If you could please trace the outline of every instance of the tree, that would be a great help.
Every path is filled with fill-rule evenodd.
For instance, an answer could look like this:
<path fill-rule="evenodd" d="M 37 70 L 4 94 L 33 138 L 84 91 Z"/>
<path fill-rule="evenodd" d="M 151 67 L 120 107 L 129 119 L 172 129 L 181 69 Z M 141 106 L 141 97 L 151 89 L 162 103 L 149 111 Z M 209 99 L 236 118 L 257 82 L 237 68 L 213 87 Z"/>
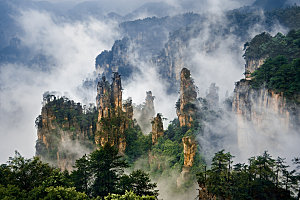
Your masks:
<path fill-rule="evenodd" d="M 105 146 L 95 151 L 90 154 L 90 169 L 92 173 L 94 180 L 91 187 L 92 195 L 95 196 L 100 196 L 104 198 L 106 196 L 110 193 L 115 193 L 118 191 L 117 184 L 120 178 L 120 176 L 123 172 L 123 168 L 129 167 L 126 161 L 122 160 L 122 156 L 118 155 L 118 151 L 119 150 L 107 143 Z"/>
<path fill-rule="evenodd" d="M 105 200 L 155 200 L 156 198 L 157 197 L 151 196 L 139 196 L 134 193 L 135 192 L 129 191 L 131 192 L 126 191 L 124 195 L 113 194 L 109 194 L 109 195 L 105 197 Z"/>
<path fill-rule="evenodd" d="M 76 168 L 77 169 L 73 171 L 71 175 L 72 181 L 73 179 L 74 184 L 78 191 L 83 192 L 88 195 L 90 194 L 90 190 L 91 180 L 92 173 L 90 169 L 90 163 L 89 159 L 87 155 L 84 155 L 83 157 L 77 160 L 76 161 L 74 168 Z"/>
<path fill-rule="evenodd" d="M 127 175 L 123 175 L 121 178 L 120 184 L 120 188 L 122 188 L 122 193 L 125 191 L 132 191 L 136 194 L 140 196 L 146 195 L 153 196 L 158 196 L 158 190 L 154 190 L 155 187 L 156 189 L 156 183 L 151 183 L 151 181 L 148 174 L 141 170 L 135 170 L 137 171 L 133 171 L 129 176 Z"/>
<path fill-rule="evenodd" d="M 79 192 L 76 191 L 75 188 L 76 187 L 66 188 L 62 186 L 60 186 L 54 187 L 52 186 L 45 189 L 45 190 L 47 194 L 42 200 L 63 200 L 67 199 L 78 200 L 87 200 L 88 198 L 86 194 Z"/>

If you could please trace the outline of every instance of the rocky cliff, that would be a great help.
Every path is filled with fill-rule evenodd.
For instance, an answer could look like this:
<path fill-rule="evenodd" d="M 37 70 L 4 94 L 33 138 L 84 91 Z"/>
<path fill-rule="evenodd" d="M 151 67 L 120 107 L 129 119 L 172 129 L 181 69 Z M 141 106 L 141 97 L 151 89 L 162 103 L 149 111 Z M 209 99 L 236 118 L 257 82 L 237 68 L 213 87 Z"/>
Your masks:
<path fill-rule="evenodd" d="M 126 143 L 125 131 L 133 126 L 133 108 L 131 98 L 122 102 L 122 91 L 121 78 L 118 73 L 114 73 L 111 85 L 103 76 L 97 87 L 97 94 L 96 101 L 97 107 L 92 106 L 88 108 L 68 99 L 64 97 L 58 98 L 50 94 L 45 94 L 43 104 L 41 115 L 37 118 L 36 122 L 38 139 L 36 145 L 36 154 L 46 161 L 53 164 L 63 170 L 71 171 L 74 165 L 76 160 L 84 154 L 88 153 L 95 149 L 99 145 L 103 145 L 106 143 L 116 146 L 121 154 L 125 153 Z"/>
<path fill-rule="evenodd" d="M 85 109 L 78 103 L 74 103 L 66 98 L 57 98 L 52 95 L 45 95 L 43 103 L 44 105 L 42 109 L 41 114 L 36 121 L 38 139 L 36 143 L 36 155 L 39 156 L 43 160 L 51 163 L 63 170 L 71 171 L 76 159 L 80 158 L 85 153 L 87 153 L 93 150 L 95 146 L 94 141 L 94 136 L 96 128 L 97 110 L 93 107 Z"/>
<path fill-rule="evenodd" d="M 277 138 L 277 135 L 291 134 L 295 132 L 300 123 L 299 89 L 297 73 L 294 69 L 300 65 L 295 61 L 300 58 L 299 49 L 295 42 L 299 39 L 299 32 L 295 31 L 290 31 L 286 36 L 280 33 L 274 36 L 264 32 L 254 37 L 250 42 L 245 44 L 246 49 L 244 57 L 246 61 L 245 70 L 245 78 L 236 83 L 233 98 L 232 109 L 236 114 L 237 120 L 238 142 L 240 147 L 244 148 L 251 143 L 251 138 L 255 137 L 264 137 Z M 285 71 L 289 71 L 288 75 Z"/>
<path fill-rule="evenodd" d="M 237 116 L 238 142 L 240 147 L 244 147 L 249 145 L 249 141 L 250 135 L 257 134 L 271 135 L 282 134 L 287 133 L 293 131 L 295 127 L 299 126 L 300 122 L 299 107 L 296 103 L 291 101 L 284 96 L 283 93 L 276 93 L 273 91 L 265 88 L 257 89 L 253 89 L 251 86 L 251 81 L 243 80 L 236 83 L 236 86 L 234 90 L 234 95 L 232 107 Z M 272 128 L 270 128 L 270 124 L 273 124 Z"/>
<path fill-rule="evenodd" d="M 197 100 L 197 95 L 196 88 L 191 77 L 190 72 L 188 69 L 184 68 L 181 70 L 180 77 L 180 96 L 179 100 L 176 104 L 177 111 L 176 109 L 177 114 L 180 124 L 181 128 L 183 126 L 191 127 L 194 119 L 197 108 L 196 104 Z"/>
<path fill-rule="evenodd" d="M 122 88 L 120 75 L 116 71 L 113 75 L 111 86 L 104 76 L 98 84 L 97 91 L 97 98 L 96 98 L 98 113 L 97 130 L 95 136 L 95 143 L 103 146 L 107 143 L 118 147 L 120 153 L 124 154 L 126 147 L 125 130 L 129 128 L 132 121 L 133 114 L 132 101 L 128 99 L 125 103 L 124 108 L 122 102 Z"/>
<path fill-rule="evenodd" d="M 156 144 L 159 137 L 163 136 L 164 132 L 163 128 L 163 124 L 161 116 L 162 115 L 158 113 L 156 117 L 155 117 L 151 123 L 152 123 L 152 133 L 151 131 L 152 137 L 152 144 Z"/>
<path fill-rule="evenodd" d="M 188 180 L 190 179 L 190 170 L 193 165 L 195 156 L 196 155 L 197 145 L 195 139 L 191 136 L 187 136 L 182 138 L 184 154 L 184 165 L 183 165 L 181 173 L 177 180 L 177 187 L 179 187 Z"/>

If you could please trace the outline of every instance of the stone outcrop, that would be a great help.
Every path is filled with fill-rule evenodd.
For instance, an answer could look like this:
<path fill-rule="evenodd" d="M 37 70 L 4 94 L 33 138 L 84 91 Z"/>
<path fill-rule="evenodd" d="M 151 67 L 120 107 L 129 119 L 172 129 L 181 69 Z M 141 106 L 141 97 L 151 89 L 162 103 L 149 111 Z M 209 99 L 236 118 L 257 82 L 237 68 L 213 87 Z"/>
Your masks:
<path fill-rule="evenodd" d="M 300 107 L 294 102 L 290 101 L 281 93 L 275 93 L 274 91 L 263 88 L 256 90 L 251 87 L 251 82 L 247 80 L 242 80 L 237 82 L 235 87 L 232 108 L 236 114 L 237 122 L 237 129 L 238 143 L 240 148 L 248 148 L 251 143 L 251 138 L 255 137 L 269 137 L 273 138 L 280 134 L 286 134 L 294 132 L 296 127 L 300 125 L 300 119 L 299 115 Z"/>
<path fill-rule="evenodd" d="M 154 101 L 155 97 L 153 96 L 151 91 L 147 91 L 146 94 L 146 96 L 144 104 L 137 106 L 134 109 L 134 117 L 141 128 L 141 129 L 144 134 L 148 134 L 151 130 L 151 122 L 153 118 L 155 115 Z"/>
<path fill-rule="evenodd" d="M 196 155 L 197 145 L 194 139 L 190 136 L 187 136 L 182 138 L 183 145 L 184 151 L 184 165 L 183 165 L 181 173 L 177 180 L 177 187 L 180 187 L 185 181 L 189 180 L 190 176 L 190 169 L 193 165 L 195 156 Z"/>
<path fill-rule="evenodd" d="M 193 118 L 196 112 L 197 108 L 196 104 L 197 96 L 196 88 L 191 77 L 190 72 L 188 69 L 184 68 L 181 70 L 180 77 L 180 98 L 176 105 L 177 111 L 176 109 L 177 114 L 180 124 L 181 128 L 183 126 L 191 127 L 194 119 Z"/>
<path fill-rule="evenodd" d="M 97 97 L 96 99 L 98 112 L 98 116 L 97 129 L 95 137 L 95 143 L 103 146 L 107 143 L 117 147 L 122 155 L 125 151 L 126 147 L 125 130 L 130 127 L 133 115 L 132 101 L 130 99 L 124 102 L 124 107 L 122 100 L 122 92 L 121 77 L 116 71 L 113 75 L 111 86 L 104 76 L 98 84 L 97 91 Z"/>
<path fill-rule="evenodd" d="M 267 58 L 267 56 L 257 59 L 246 59 L 245 70 L 245 76 L 246 80 L 251 80 L 251 73 L 252 73 L 256 70 L 262 65 L 263 65 L 265 61 Z"/>
<path fill-rule="evenodd" d="M 189 136 L 185 136 L 187 137 L 183 137 L 182 139 L 184 150 L 184 167 L 191 167 L 193 166 L 194 158 L 196 153 L 197 147 L 195 140 L 191 137 Z"/>
<path fill-rule="evenodd" d="M 36 144 L 36 155 L 40 157 L 44 161 L 48 162 L 58 167 L 62 170 L 66 170 L 70 171 L 72 170 L 76 160 L 80 158 L 83 154 L 83 152 L 88 153 L 93 150 L 94 146 L 93 140 L 95 132 L 96 126 L 93 119 L 94 117 L 96 120 L 96 115 L 91 110 L 84 113 L 82 106 L 64 98 L 55 99 L 57 98 L 54 96 L 46 96 L 44 99 L 41 115 L 36 119 L 37 132 L 38 138 Z M 91 121 L 87 123 L 77 120 L 76 117 L 67 114 L 75 112 L 82 117 L 90 117 Z M 59 108 L 61 112 L 56 111 L 55 108 Z"/>
<path fill-rule="evenodd" d="M 163 136 L 164 132 L 163 128 L 163 124 L 161 116 L 162 115 L 158 113 L 156 117 L 155 117 L 151 123 L 152 123 L 152 144 L 156 144 L 158 140 L 159 137 Z"/>

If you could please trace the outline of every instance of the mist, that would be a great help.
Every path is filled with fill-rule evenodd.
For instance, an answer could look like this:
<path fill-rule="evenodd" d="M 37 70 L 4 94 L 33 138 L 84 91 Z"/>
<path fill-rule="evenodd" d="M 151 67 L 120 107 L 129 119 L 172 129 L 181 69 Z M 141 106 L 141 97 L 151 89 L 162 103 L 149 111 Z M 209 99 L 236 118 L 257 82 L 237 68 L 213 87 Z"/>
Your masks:
<path fill-rule="evenodd" d="M 45 54 L 53 59 L 54 66 L 47 66 L 51 69 L 45 71 L 38 68 L 27 66 L 20 64 L 5 64 L 0 67 L 0 84 L 1 88 L 0 99 L 0 122 L 1 152 L 0 162 L 5 163 L 10 155 L 11 157 L 16 149 L 25 157 L 32 157 L 35 153 L 35 142 L 37 138 L 35 124 L 35 118 L 40 114 L 41 108 L 42 96 L 45 91 L 59 91 L 64 95 L 75 101 L 81 101 L 83 97 L 78 92 L 77 88 L 84 79 L 94 72 L 94 61 L 96 56 L 102 51 L 111 47 L 115 39 L 119 37 L 117 29 L 117 23 L 110 21 L 103 22 L 92 18 L 86 21 L 69 22 L 54 16 L 50 13 L 33 10 L 22 11 L 20 16 L 15 19 L 25 32 L 20 38 L 23 44 L 29 47 L 32 51 Z M 88 101 L 95 102 L 94 98 Z"/>

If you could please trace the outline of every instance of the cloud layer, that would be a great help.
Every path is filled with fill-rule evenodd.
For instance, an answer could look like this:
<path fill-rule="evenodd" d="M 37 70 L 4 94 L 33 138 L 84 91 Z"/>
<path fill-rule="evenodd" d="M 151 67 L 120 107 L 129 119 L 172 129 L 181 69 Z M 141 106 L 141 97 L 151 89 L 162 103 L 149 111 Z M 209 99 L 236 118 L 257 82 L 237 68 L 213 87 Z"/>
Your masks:
<path fill-rule="evenodd" d="M 34 10 L 24 11 L 20 17 L 16 19 L 24 30 L 24 34 L 21 38 L 22 43 L 35 52 L 44 54 L 52 58 L 55 65 L 48 71 L 43 71 L 18 64 L 9 64 L 1 66 L 0 81 L 1 90 L 0 97 L 0 122 L 1 152 L 0 162 L 4 162 L 13 154 L 14 150 L 18 150 L 23 155 L 27 157 L 33 156 L 35 152 L 36 130 L 34 126 L 35 119 L 40 113 L 41 108 L 42 94 L 46 91 L 59 91 L 76 101 L 80 101 L 81 95 L 76 93 L 76 88 L 88 75 L 94 71 L 94 62 L 96 55 L 102 51 L 111 47 L 115 39 L 118 39 L 117 24 L 113 22 L 103 22 L 92 19 L 80 22 L 69 22 L 65 20 L 57 18 L 48 13 L 42 12 Z M 95 100 L 91 99 L 92 103 Z"/>

